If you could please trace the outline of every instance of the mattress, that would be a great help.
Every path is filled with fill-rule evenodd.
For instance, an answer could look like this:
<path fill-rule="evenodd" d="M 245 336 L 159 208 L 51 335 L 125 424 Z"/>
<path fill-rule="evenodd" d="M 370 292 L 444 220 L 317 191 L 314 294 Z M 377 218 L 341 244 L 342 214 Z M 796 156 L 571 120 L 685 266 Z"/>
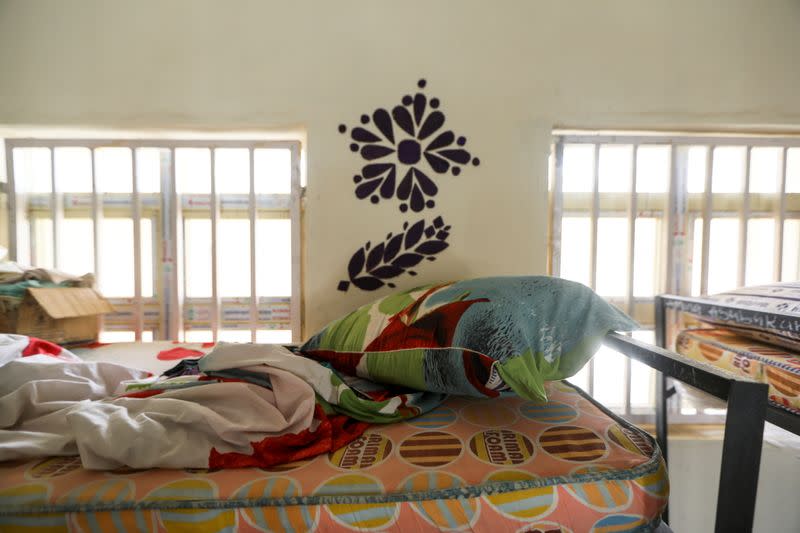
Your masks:
<path fill-rule="evenodd" d="M 668 497 L 668 479 L 660 453 L 650 436 L 611 414 L 578 389 L 565 382 L 548 383 L 549 404 L 540 405 L 514 396 L 482 400 L 454 396 L 430 413 L 402 423 L 372 426 L 363 436 L 332 453 L 268 469 L 182 470 L 141 470 L 91 471 L 83 469 L 77 457 L 54 457 L 0 464 L 0 531 L 81 531 L 85 532 L 178 531 L 433 531 L 466 529 L 497 532 L 507 531 L 618 532 L 648 531 L 657 526 Z M 212 345 L 163 341 L 152 343 L 93 344 L 72 351 L 87 360 L 117 362 L 160 373 L 182 359 L 201 357 Z"/>
<path fill-rule="evenodd" d="M 800 350 L 800 282 L 782 282 L 765 285 L 745 287 L 719 294 L 705 297 L 706 303 L 712 304 L 695 306 L 686 310 L 693 313 L 699 311 L 700 318 L 716 327 L 722 327 L 734 330 L 746 337 L 785 347 L 791 350 Z M 766 317 L 764 313 L 776 315 Z"/>
<path fill-rule="evenodd" d="M 683 330 L 678 334 L 676 342 L 677 352 L 690 358 L 719 367 L 735 374 L 742 375 L 769 385 L 769 401 L 773 404 L 800 415 L 800 354 L 789 351 L 785 348 L 761 342 L 722 328 L 698 328 Z"/>

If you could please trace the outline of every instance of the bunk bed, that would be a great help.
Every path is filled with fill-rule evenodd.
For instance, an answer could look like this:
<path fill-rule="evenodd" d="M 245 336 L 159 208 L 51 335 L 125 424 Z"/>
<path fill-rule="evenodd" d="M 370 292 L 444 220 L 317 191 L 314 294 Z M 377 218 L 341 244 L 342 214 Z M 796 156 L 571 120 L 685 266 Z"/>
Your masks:
<path fill-rule="evenodd" d="M 682 312 L 713 323 L 733 326 L 741 325 L 769 325 L 771 331 L 782 330 L 795 334 L 800 331 L 800 319 L 787 313 L 761 310 L 752 307 L 710 298 L 696 298 L 672 295 L 664 295 L 655 297 L 655 332 L 657 346 L 653 346 L 616 333 L 610 333 L 604 343 L 625 355 L 641 362 L 658 371 L 656 383 L 656 439 L 664 458 L 668 461 L 667 399 L 675 393 L 674 387 L 669 386 L 669 379 L 677 380 L 727 402 L 727 412 L 723 441 L 723 449 L 716 515 L 715 530 L 719 532 L 738 531 L 751 531 L 754 517 L 764 426 L 766 421 L 800 436 L 800 415 L 775 400 L 770 393 L 770 384 L 715 364 L 717 357 L 710 357 L 698 360 L 680 354 L 673 350 L 675 339 L 679 336 Z M 668 509 L 662 517 L 668 523 Z"/>
<path fill-rule="evenodd" d="M 623 531 L 666 530 L 668 484 L 664 460 L 668 458 L 666 402 L 672 391 L 667 380 L 673 378 L 728 402 L 716 517 L 716 531 L 752 531 L 764 424 L 766 420 L 800 435 L 800 417 L 768 401 L 769 385 L 669 350 L 668 335 L 678 312 L 717 318 L 723 307 L 741 316 L 781 323 L 787 316 L 756 311 L 707 300 L 665 295 L 655 298 L 656 347 L 623 334 L 608 333 L 604 344 L 657 370 L 656 440 L 618 417 L 567 382 L 548 383 L 549 402 L 545 405 L 515 397 L 487 400 L 454 397 L 426 415 L 399 424 L 374 427 L 340 451 L 271 468 L 147 470 L 125 468 L 108 472 L 85 470 L 75 457 L 36 458 L 0 463 L 0 528 L 52 527 L 97 530 L 165 528 L 185 526 L 204 531 L 228 527 L 253 530 L 350 530 L 364 527 L 427 530 L 467 527 L 537 527 L 547 531 L 565 523 L 574 530 Z M 95 345 L 74 352 L 86 361 L 126 362 L 158 374 L 185 357 L 203 357 L 213 345 L 165 342 Z M 582 432 L 589 441 L 580 458 L 567 456 L 576 450 L 559 448 L 561 439 L 574 440 L 574 432 Z M 792 323 L 793 332 L 800 332 L 800 323 Z"/>
<path fill-rule="evenodd" d="M 604 344 L 659 371 L 656 386 L 656 440 L 613 414 L 568 382 L 548 382 L 548 404 L 511 396 L 488 400 L 455 396 L 423 416 L 396 424 L 372 426 L 363 436 L 337 451 L 271 468 L 140 470 L 127 468 L 108 472 L 85 470 L 74 457 L 33 458 L 0 465 L 0 528 L 55 526 L 85 529 L 118 529 L 117 523 L 148 527 L 184 526 L 212 530 L 220 526 L 257 530 L 293 530 L 383 528 L 429 530 L 468 527 L 478 530 L 502 524 L 505 528 L 536 527 L 547 530 L 565 524 L 574 531 L 593 530 L 635 531 L 666 527 L 668 484 L 664 460 L 668 459 L 666 401 L 673 391 L 667 379 L 674 379 L 727 401 L 727 412 L 716 514 L 716 531 L 752 531 L 764 425 L 767 421 L 800 435 L 800 417 L 776 402 L 770 403 L 769 384 L 715 365 L 713 359 L 697 360 L 671 349 L 680 313 L 713 320 L 736 318 L 743 323 L 781 325 L 794 334 L 800 333 L 800 318 L 714 300 L 665 295 L 655 298 L 656 347 L 623 334 L 607 333 Z M 165 342 L 95 345 L 74 351 L 84 361 L 126 362 L 159 375 L 182 359 L 204 357 L 214 345 Z"/>
<path fill-rule="evenodd" d="M 733 328 L 738 323 L 763 324 L 773 324 L 792 332 L 800 331 L 800 318 L 785 314 L 756 310 L 749 307 L 700 298 L 666 295 L 656 298 L 656 334 L 659 347 L 671 347 L 670 336 L 671 331 L 674 340 L 679 318 L 676 313 L 688 313 L 692 315 L 716 320 L 721 316 L 726 316 L 732 319 L 727 321 Z M 800 436 L 800 416 L 791 409 L 774 401 L 768 401 L 765 417 L 767 421 L 795 434 Z M 670 312 L 675 314 L 670 321 Z"/>

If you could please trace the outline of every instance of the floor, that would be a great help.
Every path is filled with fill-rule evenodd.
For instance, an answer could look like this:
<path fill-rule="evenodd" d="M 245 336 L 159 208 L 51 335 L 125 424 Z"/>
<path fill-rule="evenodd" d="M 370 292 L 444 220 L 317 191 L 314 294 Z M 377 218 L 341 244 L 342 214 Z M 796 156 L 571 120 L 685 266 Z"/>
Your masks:
<path fill-rule="evenodd" d="M 723 426 L 678 426 L 670 430 L 670 479 L 671 483 L 670 512 L 670 528 L 676 532 L 700 532 L 713 531 L 717 490 L 722 449 Z M 800 529 L 800 506 L 797 501 L 800 494 L 800 438 L 768 424 L 765 430 L 765 439 L 762 455 L 754 531 L 768 533 L 797 533 Z"/>

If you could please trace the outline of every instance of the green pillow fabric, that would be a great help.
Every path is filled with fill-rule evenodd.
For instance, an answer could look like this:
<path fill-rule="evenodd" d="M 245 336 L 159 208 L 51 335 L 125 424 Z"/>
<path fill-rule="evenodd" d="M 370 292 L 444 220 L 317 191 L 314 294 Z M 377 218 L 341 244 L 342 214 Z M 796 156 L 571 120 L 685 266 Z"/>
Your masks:
<path fill-rule="evenodd" d="M 299 350 L 307 356 L 328 363 L 339 371 L 379 382 L 400 385 L 421 390 L 481 397 L 494 397 L 508 390 L 531 400 L 546 401 L 544 381 L 565 379 L 575 374 L 594 355 L 608 331 L 630 331 L 638 327 L 634 321 L 581 284 L 553 277 L 528 276 L 524 277 L 491 277 L 425 286 L 391 295 L 366 305 L 331 323 L 305 343 Z"/>

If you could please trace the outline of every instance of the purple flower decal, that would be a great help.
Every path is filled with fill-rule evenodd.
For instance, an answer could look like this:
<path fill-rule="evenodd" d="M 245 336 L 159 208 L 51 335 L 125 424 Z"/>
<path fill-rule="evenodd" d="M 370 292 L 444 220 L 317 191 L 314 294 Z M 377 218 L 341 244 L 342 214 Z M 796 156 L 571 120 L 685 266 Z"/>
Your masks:
<path fill-rule="evenodd" d="M 433 177 L 449 173 L 457 177 L 465 165 L 480 165 L 480 160 L 465 149 L 466 138 L 462 136 L 456 137 L 453 131 L 444 129 L 445 115 L 439 110 L 440 102 L 438 98 L 428 99 L 421 91 L 413 96 L 407 95 L 391 111 L 381 108 L 375 110 L 371 115 L 361 115 L 361 125 L 350 129 L 351 150 L 358 153 L 366 162 L 360 173 L 353 177 L 356 196 L 360 199 L 369 198 L 372 203 L 395 197 L 401 201 L 399 208 L 402 213 L 410 209 L 415 212 L 434 207 L 438 187 Z M 338 131 L 344 135 L 349 129 L 342 123 Z M 423 79 L 418 82 L 419 89 L 424 89 L 427 82 Z"/>

